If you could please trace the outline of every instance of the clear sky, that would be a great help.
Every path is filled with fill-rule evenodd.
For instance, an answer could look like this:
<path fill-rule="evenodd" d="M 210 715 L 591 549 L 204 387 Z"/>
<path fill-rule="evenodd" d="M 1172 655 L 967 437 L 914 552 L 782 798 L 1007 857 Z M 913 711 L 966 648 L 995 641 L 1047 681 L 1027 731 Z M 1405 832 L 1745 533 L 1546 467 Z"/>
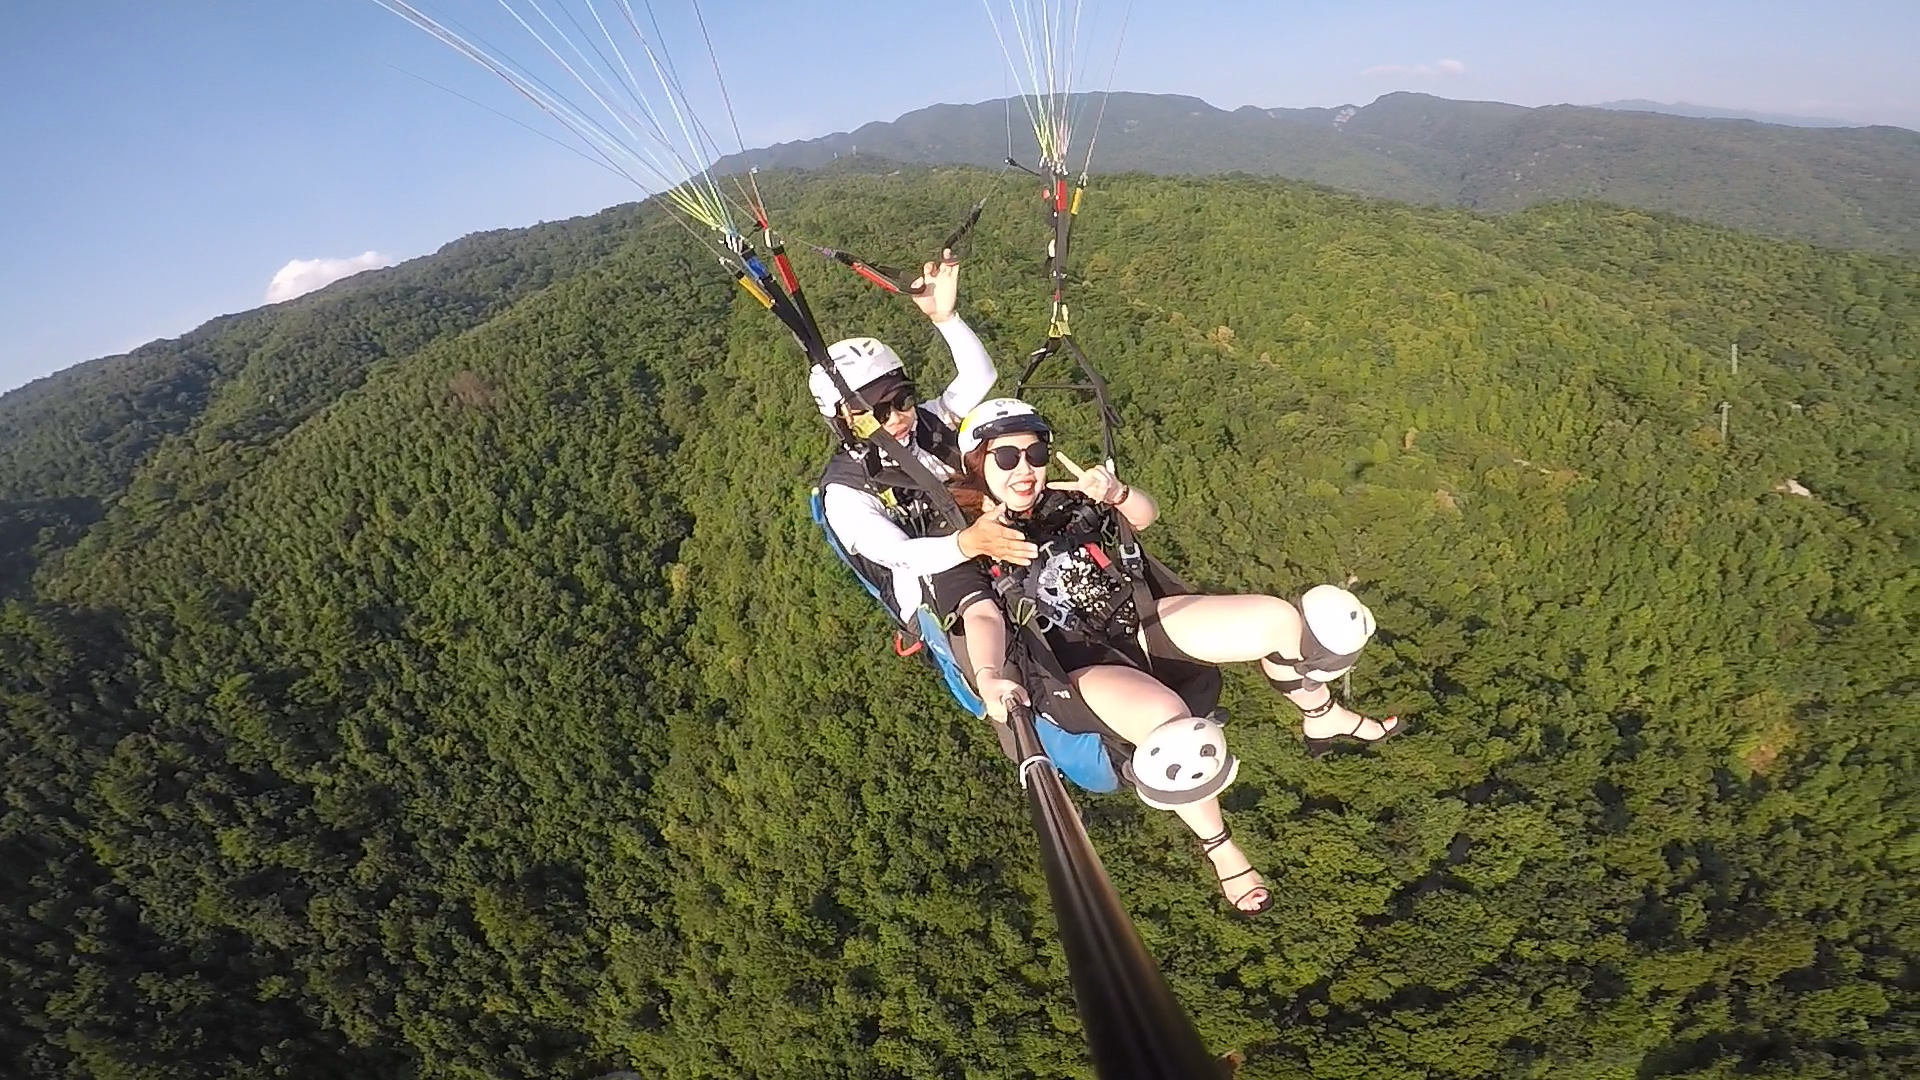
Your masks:
<path fill-rule="evenodd" d="M 415 258 L 469 232 L 579 215 L 642 196 L 640 189 L 427 79 L 557 136 L 563 129 L 475 66 L 368 0 L 12 0 L 0 39 L 0 392 L 77 362 L 186 332 L 214 315 L 248 309 L 327 275 L 319 260 Z M 1606 4 L 1527 0 L 1455 2 L 1133 0 L 1114 88 L 1190 94 L 1222 107 L 1363 104 L 1398 89 L 1530 105 L 1645 98 L 1920 127 L 1920 4 L 1907 0 L 1612 0 Z M 702 7 L 747 146 L 828 134 L 939 102 L 977 102 L 1017 92 L 981 3 L 886 0 L 705 0 Z M 532 62 L 539 48 L 502 21 L 495 0 L 434 0 L 429 10 L 475 29 L 500 53 Z M 1083 0 L 1084 86 L 1102 84 L 1127 0 Z M 688 84 L 698 87 L 707 61 L 684 0 L 654 0 L 663 40 Z M 695 90 L 695 107 L 724 131 L 725 113 L 708 93 Z M 987 0 L 1004 24 L 1009 0 Z"/>

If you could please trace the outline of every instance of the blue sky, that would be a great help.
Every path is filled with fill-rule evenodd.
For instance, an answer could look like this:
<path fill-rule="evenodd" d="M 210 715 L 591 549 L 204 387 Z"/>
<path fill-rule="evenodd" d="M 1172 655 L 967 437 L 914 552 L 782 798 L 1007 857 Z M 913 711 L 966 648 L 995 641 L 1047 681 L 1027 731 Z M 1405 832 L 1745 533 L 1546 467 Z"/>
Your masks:
<path fill-rule="evenodd" d="M 639 189 L 493 113 L 420 81 L 427 78 L 557 136 L 560 128 L 478 68 L 366 0 L 16 0 L 0 40 L 0 238 L 0 389 L 263 303 L 275 275 L 295 260 L 348 259 L 371 251 L 397 260 L 423 255 L 468 232 L 580 215 L 641 196 Z M 1920 68 L 1910 56 L 1920 36 L 1920 5 L 1892 0 L 1553 3 L 1549 0 L 1487 0 L 1452 4 L 1134 0 L 1114 87 L 1195 95 L 1222 107 L 1362 104 L 1397 88 L 1531 105 L 1638 97 L 1920 127 Z M 707 0 L 702 6 L 747 145 L 824 135 L 935 103 L 995 99 L 1014 87 L 981 4 L 861 0 Z M 491 0 L 436 0 L 432 12 L 472 22 L 501 53 L 531 60 L 538 47 L 503 30 Z M 706 61 L 683 0 L 654 0 L 664 40 L 691 85 Z M 1085 0 L 1088 67 L 1103 76 L 1126 0 Z M 725 123 L 709 93 L 695 99 L 709 123 Z M 1007 0 L 989 0 L 1004 20 Z"/>

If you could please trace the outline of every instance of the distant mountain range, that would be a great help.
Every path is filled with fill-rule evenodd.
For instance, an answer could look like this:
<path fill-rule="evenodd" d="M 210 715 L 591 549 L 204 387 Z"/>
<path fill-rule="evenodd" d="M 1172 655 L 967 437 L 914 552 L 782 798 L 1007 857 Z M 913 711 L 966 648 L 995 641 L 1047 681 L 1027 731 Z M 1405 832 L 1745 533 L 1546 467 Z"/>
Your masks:
<path fill-rule="evenodd" d="M 1458 205 L 1496 213 L 1566 199 L 1591 199 L 1686 216 L 1763 234 L 1845 248 L 1920 253 L 1920 133 L 1895 127 L 1810 128 L 1566 105 L 1532 108 L 1497 102 L 1460 101 L 1413 93 L 1390 93 L 1363 107 L 1224 110 L 1188 96 L 1118 93 L 1082 97 L 1074 167 L 1093 139 L 1098 110 L 1097 173 L 1222 174 L 1239 172 L 1280 176 L 1417 204 Z M 753 166 L 816 168 L 853 158 L 902 163 L 998 165 L 1009 156 L 1032 164 L 1036 144 L 1017 98 L 969 105 L 937 105 L 847 132 L 721 158 L 723 172 Z"/>
<path fill-rule="evenodd" d="M 1665 103 L 1642 99 L 1628 99 L 1600 103 L 1592 107 L 1613 110 L 1657 113 L 1691 118 L 1744 120 L 1789 126 L 1823 128 L 1871 126 L 1853 121 L 1791 114 L 1756 112 L 1697 105 L 1685 102 Z"/>

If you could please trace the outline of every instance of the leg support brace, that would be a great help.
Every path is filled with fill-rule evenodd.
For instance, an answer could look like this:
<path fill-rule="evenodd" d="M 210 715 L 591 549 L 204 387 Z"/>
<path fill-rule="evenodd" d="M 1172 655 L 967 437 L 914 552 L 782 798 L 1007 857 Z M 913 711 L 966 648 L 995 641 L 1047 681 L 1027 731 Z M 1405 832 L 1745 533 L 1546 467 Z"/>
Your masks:
<path fill-rule="evenodd" d="M 1266 674 L 1266 679 L 1276 692 L 1286 696 L 1298 691 L 1319 687 L 1326 687 L 1325 683 L 1302 677 L 1280 679 Z M 1329 688 L 1328 698 L 1323 704 L 1310 708 L 1302 707 L 1303 717 L 1312 718 L 1324 715 L 1333 708 L 1335 699 Z M 1292 667 L 1303 662 L 1296 658 L 1288 658 L 1276 652 L 1267 655 L 1264 659 L 1278 666 Z"/>

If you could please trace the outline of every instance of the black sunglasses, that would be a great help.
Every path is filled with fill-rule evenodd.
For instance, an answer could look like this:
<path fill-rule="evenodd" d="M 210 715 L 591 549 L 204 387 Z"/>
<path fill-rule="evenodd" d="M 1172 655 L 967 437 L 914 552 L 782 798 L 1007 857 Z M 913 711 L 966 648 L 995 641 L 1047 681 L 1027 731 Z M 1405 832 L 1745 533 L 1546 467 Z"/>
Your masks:
<path fill-rule="evenodd" d="M 993 448 L 989 455 L 997 467 L 1004 472 L 1013 470 L 1023 456 L 1030 466 L 1037 469 L 1046 466 L 1050 457 L 1050 448 L 1048 442 L 1039 441 L 1023 447 L 1009 446 L 1001 446 Z"/>
<path fill-rule="evenodd" d="M 891 399 L 872 402 L 872 415 L 877 423 L 885 423 L 894 412 L 907 412 L 912 410 L 916 403 L 916 392 L 912 386 L 906 386 L 897 391 Z"/>

